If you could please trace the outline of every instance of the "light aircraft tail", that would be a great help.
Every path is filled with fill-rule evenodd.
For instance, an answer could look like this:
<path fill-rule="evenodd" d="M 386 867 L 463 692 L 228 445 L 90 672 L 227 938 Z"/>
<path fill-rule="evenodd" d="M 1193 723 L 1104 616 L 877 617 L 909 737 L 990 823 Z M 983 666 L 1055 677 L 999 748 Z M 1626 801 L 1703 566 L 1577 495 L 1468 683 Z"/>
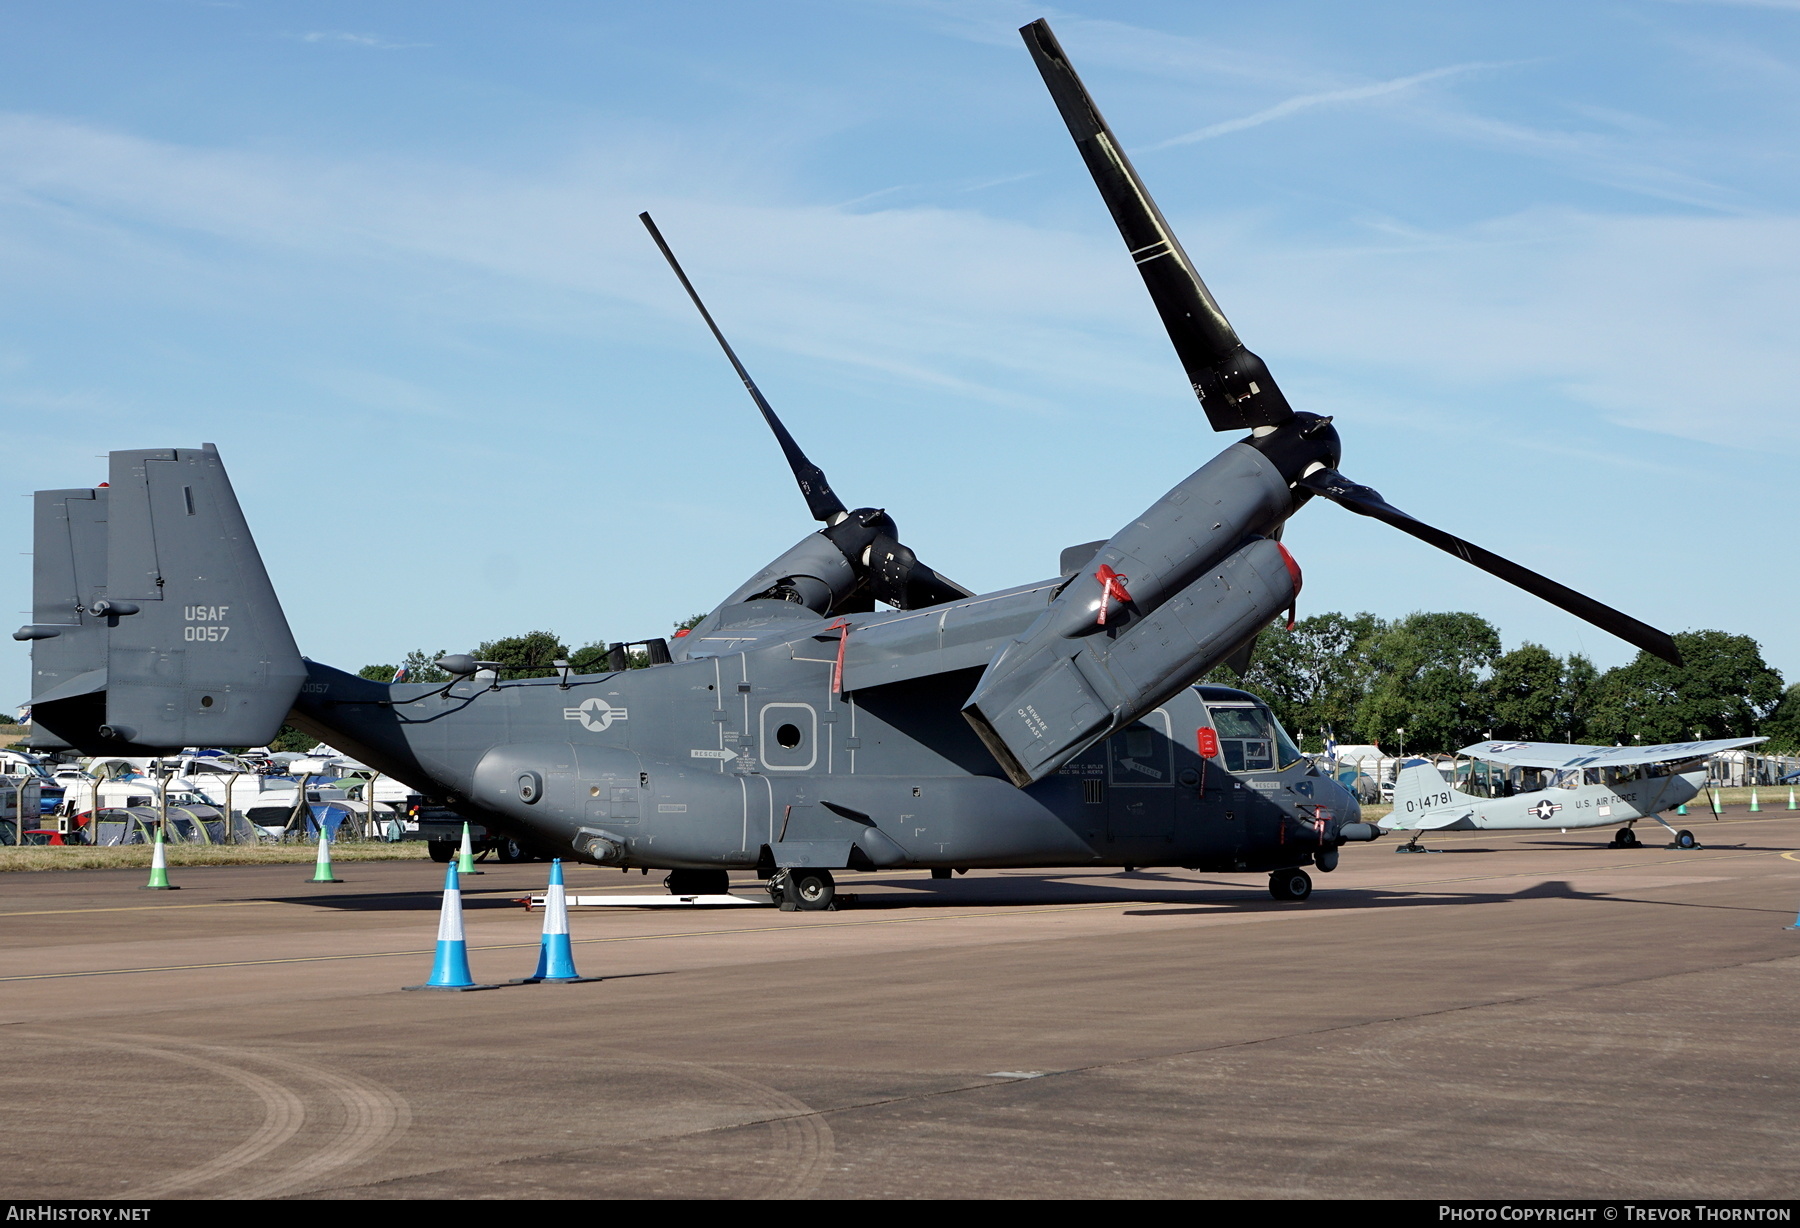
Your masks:
<path fill-rule="evenodd" d="M 275 737 L 298 692 L 306 671 L 216 449 L 209 443 L 200 448 L 111 452 L 108 485 L 98 489 L 37 492 L 35 514 L 33 623 L 15 632 L 15 639 L 32 641 L 34 744 L 71 746 L 89 754 L 153 754 L 190 745 L 259 745 Z"/>
<path fill-rule="evenodd" d="M 1427 763 L 1404 768 L 1397 776 L 1393 796 L 1393 808 L 1388 818 L 1381 823 L 1383 827 L 1406 829 L 1421 827 L 1429 828 L 1438 825 L 1429 821 L 1421 822 L 1427 812 L 1452 806 L 1454 801 L 1452 788 L 1437 768 Z M 1445 816 L 1444 823 L 1453 822 L 1460 815 L 1453 814 Z"/>

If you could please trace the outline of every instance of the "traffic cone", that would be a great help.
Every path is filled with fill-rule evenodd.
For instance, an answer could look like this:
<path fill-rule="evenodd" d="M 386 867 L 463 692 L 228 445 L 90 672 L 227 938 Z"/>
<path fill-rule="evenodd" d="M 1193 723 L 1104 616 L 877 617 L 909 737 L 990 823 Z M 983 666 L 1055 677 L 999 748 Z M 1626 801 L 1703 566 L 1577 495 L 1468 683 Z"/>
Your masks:
<path fill-rule="evenodd" d="M 156 832 L 149 880 L 142 889 L 164 890 L 181 889 L 168 881 L 167 866 L 162 827 L 159 825 Z"/>
<path fill-rule="evenodd" d="M 1760 813 L 1761 809 L 1758 797 L 1757 789 L 1753 786 L 1750 800 L 1749 813 Z"/>
<path fill-rule="evenodd" d="M 459 874 L 466 875 L 478 875 L 484 873 L 475 868 L 470 827 L 469 823 L 465 820 L 463 827 L 461 843 L 456 863 Z"/>
<path fill-rule="evenodd" d="M 1686 803 L 1682 803 L 1677 808 L 1677 814 L 1683 816 L 1687 816 L 1688 812 Z"/>
<path fill-rule="evenodd" d="M 1790 811 L 1797 810 L 1796 803 L 1795 789 L 1791 787 L 1789 793 L 1787 808 Z"/>
<path fill-rule="evenodd" d="M 308 882 L 315 883 L 339 883 L 344 881 L 334 877 L 329 850 L 326 826 L 320 822 L 319 837 L 314 876 Z"/>
<path fill-rule="evenodd" d="M 1709 791 L 1708 795 L 1711 805 L 1713 816 L 1717 819 L 1721 813 L 1721 805 L 1717 794 Z"/>
<path fill-rule="evenodd" d="M 494 988 L 473 982 L 468 963 L 466 943 L 463 929 L 460 890 L 457 868 L 453 863 L 447 869 L 434 964 L 430 979 L 425 984 L 403 987 L 408 990 L 438 990 L 461 991 Z"/>
<path fill-rule="evenodd" d="M 538 964 L 533 976 L 513 982 L 519 984 L 553 983 L 565 984 L 599 980 L 580 976 L 574 966 L 569 928 L 564 880 L 561 859 L 554 859 L 544 900 L 545 917 Z"/>

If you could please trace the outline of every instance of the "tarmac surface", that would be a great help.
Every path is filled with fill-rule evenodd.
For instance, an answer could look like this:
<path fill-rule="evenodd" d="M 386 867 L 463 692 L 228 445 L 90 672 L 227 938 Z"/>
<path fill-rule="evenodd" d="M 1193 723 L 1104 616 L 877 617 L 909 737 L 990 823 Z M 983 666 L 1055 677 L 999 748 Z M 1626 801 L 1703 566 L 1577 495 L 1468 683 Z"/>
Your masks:
<path fill-rule="evenodd" d="M 578 969 L 599 982 L 463 993 L 401 993 L 430 973 L 442 867 L 420 862 L 340 865 L 341 885 L 306 885 L 303 865 L 177 869 L 178 892 L 142 892 L 142 870 L 0 875 L 0 1193 L 9 1198 L 292 1197 L 1535 1197 L 1792 1198 L 1800 1187 L 1800 1046 L 1795 1046 L 1800 940 L 1800 815 L 1690 818 L 1704 849 L 1673 849 L 1604 847 L 1609 831 L 1439 835 L 1436 855 L 1395 856 L 1395 839 L 1351 848 L 1306 904 L 1273 902 L 1260 875 L 1208 876 L 1178 871 L 978 872 L 944 883 L 917 872 L 843 876 L 857 900 L 839 911 L 583 909 L 571 915 Z M 483 865 L 464 893 L 474 976 L 497 983 L 532 972 L 542 918 L 516 902 L 544 884 L 546 864 Z M 574 866 L 570 893 L 660 891 L 659 878 Z"/>

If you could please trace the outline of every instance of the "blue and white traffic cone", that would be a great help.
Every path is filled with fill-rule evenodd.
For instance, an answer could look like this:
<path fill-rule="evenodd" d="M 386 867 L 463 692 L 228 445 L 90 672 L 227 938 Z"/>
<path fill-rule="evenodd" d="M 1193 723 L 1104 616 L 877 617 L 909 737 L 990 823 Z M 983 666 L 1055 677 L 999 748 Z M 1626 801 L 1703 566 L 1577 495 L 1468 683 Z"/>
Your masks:
<path fill-rule="evenodd" d="M 494 988 L 473 982 L 469 967 L 463 926 L 459 880 L 456 866 L 452 863 L 447 869 L 433 971 L 428 982 L 422 985 L 403 987 L 409 990 L 429 989 L 458 991 Z"/>
<path fill-rule="evenodd" d="M 581 977 L 577 972 L 573 963 L 563 871 L 561 859 L 554 859 L 548 887 L 544 897 L 545 917 L 538 964 L 534 975 L 516 982 L 520 984 L 552 983 L 567 984 L 602 979 Z"/>

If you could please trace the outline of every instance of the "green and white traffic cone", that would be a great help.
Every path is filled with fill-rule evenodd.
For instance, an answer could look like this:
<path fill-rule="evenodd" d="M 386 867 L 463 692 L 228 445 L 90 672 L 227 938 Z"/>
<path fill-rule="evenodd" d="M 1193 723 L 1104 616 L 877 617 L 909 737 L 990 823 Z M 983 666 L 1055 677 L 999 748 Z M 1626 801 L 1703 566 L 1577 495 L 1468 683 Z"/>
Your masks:
<path fill-rule="evenodd" d="M 457 869 L 459 875 L 477 875 L 485 873 L 476 869 L 472 847 L 472 841 L 469 822 L 465 821 L 463 826 L 461 843 L 457 859 Z"/>
<path fill-rule="evenodd" d="M 1686 803 L 1682 803 L 1677 808 L 1677 814 L 1683 816 L 1687 816 L 1688 812 Z"/>
<path fill-rule="evenodd" d="M 1749 813 L 1760 813 L 1761 809 L 1759 801 L 1757 789 L 1753 786 L 1750 800 Z"/>
<path fill-rule="evenodd" d="M 1709 791 L 1709 798 L 1711 805 L 1713 816 L 1716 820 L 1720 817 L 1721 811 L 1721 805 L 1717 793 Z"/>
<path fill-rule="evenodd" d="M 159 824 L 156 832 L 149 880 L 142 889 L 164 890 L 181 889 L 168 881 L 166 856 L 162 829 Z"/>
<path fill-rule="evenodd" d="M 319 830 L 319 837 L 314 876 L 307 882 L 316 883 L 339 883 L 344 881 L 334 876 L 329 849 L 328 833 L 325 825 L 321 822 Z"/>
<path fill-rule="evenodd" d="M 1790 811 L 1797 810 L 1796 801 L 1795 789 L 1791 787 L 1789 793 L 1787 808 Z"/>

